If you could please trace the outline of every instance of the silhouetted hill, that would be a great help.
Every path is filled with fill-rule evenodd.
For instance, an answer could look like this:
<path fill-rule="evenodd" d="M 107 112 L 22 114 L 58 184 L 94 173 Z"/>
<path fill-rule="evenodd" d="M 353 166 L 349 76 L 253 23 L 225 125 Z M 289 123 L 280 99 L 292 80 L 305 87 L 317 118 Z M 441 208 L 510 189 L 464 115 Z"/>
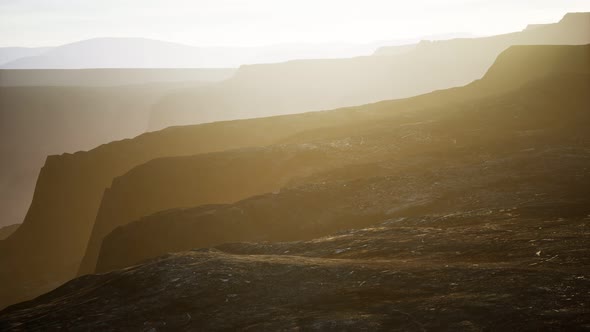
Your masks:
<path fill-rule="evenodd" d="M 567 14 L 560 22 L 537 29 L 490 37 L 436 41 L 424 41 L 413 47 L 404 47 L 403 52 L 395 45 L 395 54 L 388 56 L 377 55 L 345 59 L 300 60 L 283 63 L 242 66 L 233 78 L 216 86 L 179 91 L 166 97 L 154 108 L 150 124 L 152 131 L 169 126 L 243 118 L 259 117 L 283 114 L 330 109 L 391 99 L 404 98 L 456 86 L 461 86 L 482 77 L 497 56 L 511 45 L 562 44 L 570 45 L 590 43 L 590 13 Z"/>
<path fill-rule="evenodd" d="M 3 240 L 13 233 L 20 225 L 21 224 L 12 224 L 14 225 L 3 226 L 5 227 L 0 227 L 0 240 Z"/>
<path fill-rule="evenodd" d="M 370 54 L 380 47 L 391 45 L 399 45 L 415 43 L 422 39 L 440 40 L 468 36 L 464 33 L 453 33 L 451 34 L 441 34 L 408 39 L 381 41 L 361 44 L 345 43 L 294 43 L 247 47 L 199 47 L 142 38 L 95 38 L 53 47 L 41 48 L 0 48 L 0 68 L 19 69 L 69 69 L 92 68 L 212 68 L 237 67 L 244 64 L 269 63 L 282 62 L 295 59 L 322 58 L 344 58 Z"/>
<path fill-rule="evenodd" d="M 20 58 L 39 55 L 51 49 L 52 48 L 46 47 L 33 48 L 23 47 L 0 47 L 0 67 L 6 63 L 13 61 Z"/>
<path fill-rule="evenodd" d="M 93 68 L 195 68 L 204 67 L 203 61 L 211 61 L 215 59 L 203 59 L 202 49 L 186 45 L 142 38 L 94 38 L 55 47 L 39 55 L 20 58 L 2 65 L 1 67 L 7 69 L 70 69 Z M 213 55 L 222 56 L 218 49 Z M 218 67 L 231 67 L 226 64 Z M 219 64 L 223 63 L 220 58 Z"/>
<path fill-rule="evenodd" d="M 78 87 L 83 86 L 111 86 L 134 85 L 156 83 L 201 82 L 216 82 L 224 80 L 234 75 L 235 69 L 196 69 L 184 68 L 182 69 L 84 69 L 78 70 L 68 69 L 64 70 L 54 69 L 24 69 L 14 70 L 4 69 L 0 70 L 0 86 L 74 86 Z"/>
<path fill-rule="evenodd" d="M 540 63 L 539 69 L 524 67 L 522 72 L 512 72 L 503 85 L 485 87 L 485 80 L 468 87 L 448 90 L 405 100 L 386 102 L 368 106 L 333 111 L 170 128 L 162 131 L 142 135 L 134 139 L 107 144 L 88 152 L 49 157 L 39 176 L 34 198 L 24 223 L 14 234 L 0 244 L 0 263 L 8 268 L 0 276 L 0 283 L 10 286 L 2 289 L 3 304 L 13 303 L 51 289 L 74 276 L 88 241 L 103 193 L 115 177 L 126 173 L 134 167 L 158 157 L 187 155 L 241 148 L 278 144 L 301 144 L 312 142 L 315 136 L 330 143 L 331 139 L 352 136 L 357 127 L 368 128 L 376 124 L 384 127 L 386 132 L 391 132 L 391 126 L 396 120 L 412 114 L 422 114 L 421 109 L 433 116 L 447 113 L 441 111 L 472 102 L 476 104 L 472 108 L 478 110 L 477 100 L 488 95 L 495 109 L 507 112 L 503 119 L 509 123 L 513 121 L 515 109 L 509 107 L 511 102 L 519 100 L 510 99 L 505 103 L 496 101 L 491 96 L 520 86 L 522 82 L 512 80 L 513 75 L 532 75 L 526 71 L 533 70 L 535 78 L 541 72 L 559 74 L 563 67 L 546 66 Z M 537 109 L 556 110 L 556 105 L 577 107 L 579 101 L 576 96 L 587 93 L 588 77 L 583 77 L 572 86 L 566 80 L 548 88 L 530 89 L 532 96 L 523 99 L 536 107 L 526 107 L 523 114 L 530 118 L 529 111 Z M 590 45 L 562 47 L 571 50 L 561 61 L 573 64 L 581 62 L 575 58 L 582 56 L 589 60 Z M 429 145 L 428 132 L 412 130 L 412 122 L 397 122 L 408 125 L 402 136 L 422 144 Z M 450 123 L 442 128 L 460 126 L 465 119 L 448 116 Z M 585 107 L 582 117 L 575 122 L 586 128 Z M 535 54 L 560 47 L 537 47 Z M 555 124 L 553 112 L 549 112 L 549 122 Z M 453 138 L 442 135 L 441 139 L 451 143 Z M 491 129 L 490 136 L 496 138 L 498 133 Z M 395 149 L 387 140 L 380 140 L 388 143 L 387 149 Z M 544 119 L 539 113 L 535 113 L 535 118 Z M 374 132 L 378 139 L 383 131 Z M 541 96 L 552 96 L 547 101 Z M 486 123 L 488 118 L 478 118 Z M 504 141 L 508 146 L 514 142 Z"/>

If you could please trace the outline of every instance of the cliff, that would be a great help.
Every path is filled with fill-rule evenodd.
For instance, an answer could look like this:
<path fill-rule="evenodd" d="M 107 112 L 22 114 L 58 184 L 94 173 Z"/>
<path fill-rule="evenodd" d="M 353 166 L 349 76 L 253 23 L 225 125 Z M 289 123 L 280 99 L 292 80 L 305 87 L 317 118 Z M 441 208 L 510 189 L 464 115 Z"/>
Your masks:
<path fill-rule="evenodd" d="M 207 204 L 230 203 L 258 194 L 277 191 L 292 179 L 310 174 L 329 167 L 334 167 L 344 162 L 341 150 L 339 154 L 331 150 L 305 146 L 276 146 L 267 148 L 249 148 L 185 157 L 171 157 L 152 160 L 113 180 L 112 186 L 105 190 L 80 270 L 79 274 L 93 273 L 103 238 L 117 227 L 158 211 L 174 208 Z"/>
<path fill-rule="evenodd" d="M 143 134 L 134 139 L 121 141 L 101 146 L 88 152 L 49 157 L 40 174 L 32 203 L 24 223 L 14 234 L 0 244 L 0 263 L 4 268 L 0 272 L 3 304 L 7 304 L 30 298 L 54 287 L 74 276 L 87 245 L 105 188 L 111 185 L 114 178 L 127 172 L 134 167 L 159 157 L 189 155 L 240 148 L 286 143 L 296 144 L 313 141 L 315 137 L 331 142 L 330 137 L 354 136 L 354 130 L 366 122 L 369 133 L 374 131 L 379 138 L 383 132 L 392 134 L 387 119 L 394 122 L 413 113 L 435 117 L 444 105 L 451 105 L 449 110 L 455 109 L 452 105 L 496 94 L 519 85 L 510 78 L 516 73 L 512 73 L 497 91 L 472 85 L 463 89 L 453 89 L 405 100 L 385 102 L 367 106 L 334 111 L 322 112 L 171 128 L 158 132 Z M 412 130 L 412 122 L 397 122 L 397 125 L 406 124 L 406 131 L 392 133 L 396 135 L 401 133 L 422 146 L 430 147 L 427 132 L 423 130 Z M 556 98 L 548 100 L 546 106 L 535 104 L 527 110 L 559 104 L 575 106 L 576 99 L 557 98 L 562 90 L 554 89 Z M 567 88 L 572 93 L 587 92 L 586 85 L 580 84 L 571 86 L 564 84 L 552 88 Z M 361 135 L 359 131 L 356 136 L 363 145 L 370 136 Z M 535 73 L 552 69 L 540 64 Z M 564 57 L 563 62 L 575 64 L 580 61 Z M 572 46 L 565 49 L 588 49 L 589 46 Z M 573 52 L 572 56 L 586 56 L 583 52 Z M 390 148 L 395 150 L 395 145 L 387 145 L 387 141 L 382 141 Z M 513 108 L 499 108 L 511 113 Z M 504 116 L 505 121 L 511 121 L 512 117 Z M 579 119 L 576 123 L 585 124 L 585 120 Z M 538 46 L 538 52 L 543 52 L 544 47 Z M 518 72 L 524 76 L 532 74 L 525 72 Z M 380 130 L 369 129 L 376 125 Z M 417 112 L 428 108 L 429 112 Z M 451 137 L 445 142 L 453 142 Z M 583 79 L 579 83 L 588 82 Z"/>

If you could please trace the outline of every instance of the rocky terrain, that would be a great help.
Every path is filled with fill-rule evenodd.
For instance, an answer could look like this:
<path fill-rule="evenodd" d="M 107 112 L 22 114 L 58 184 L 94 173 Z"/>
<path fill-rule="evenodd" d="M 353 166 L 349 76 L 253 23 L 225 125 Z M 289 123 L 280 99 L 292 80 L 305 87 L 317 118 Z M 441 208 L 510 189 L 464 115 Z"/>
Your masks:
<path fill-rule="evenodd" d="M 460 211 L 447 215 L 387 219 L 368 228 L 345 231 L 306 242 L 225 244 L 212 249 L 201 249 L 168 255 L 133 267 L 104 274 L 84 276 L 32 301 L 12 306 L 0 313 L 0 328 L 17 331 L 66 330 L 70 331 L 105 330 L 167 331 L 188 330 L 302 330 L 473 331 L 502 329 L 527 331 L 546 330 L 582 330 L 590 328 L 590 277 L 587 271 L 590 240 L 588 206 L 587 201 L 583 209 L 571 210 L 568 205 L 548 207 L 536 206 Z"/>

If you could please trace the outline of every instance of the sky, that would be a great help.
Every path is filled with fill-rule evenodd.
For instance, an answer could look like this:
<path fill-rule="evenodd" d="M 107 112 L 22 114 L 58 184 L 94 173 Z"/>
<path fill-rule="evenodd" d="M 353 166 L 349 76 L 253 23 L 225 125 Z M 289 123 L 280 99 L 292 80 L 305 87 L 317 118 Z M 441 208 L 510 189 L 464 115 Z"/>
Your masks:
<path fill-rule="evenodd" d="M 556 22 L 567 12 L 590 11 L 590 0 L 418 0 L 406 1 L 384 0 L 0 0 L 0 46 L 24 46 L 28 47 L 53 46 L 96 37 L 140 37 L 163 40 L 197 46 L 255 46 L 290 43 L 323 43 L 330 42 L 365 43 L 450 33 L 469 33 L 480 36 L 497 34 L 521 30 L 529 23 L 545 23 Z"/>

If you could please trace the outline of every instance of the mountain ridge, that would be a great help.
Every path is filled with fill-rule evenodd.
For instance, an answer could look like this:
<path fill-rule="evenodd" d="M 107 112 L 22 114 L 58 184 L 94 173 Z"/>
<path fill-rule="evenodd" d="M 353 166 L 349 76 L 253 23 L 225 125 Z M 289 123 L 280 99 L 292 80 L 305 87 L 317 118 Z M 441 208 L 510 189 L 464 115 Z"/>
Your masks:
<path fill-rule="evenodd" d="M 132 140 L 125 140 L 101 146 L 89 152 L 81 152 L 48 157 L 39 177 L 31 207 L 22 226 L 6 240 L 0 242 L 0 259 L 3 266 L 12 266 L 11 275 L 2 274 L 0 278 L 3 284 L 11 285 L 2 296 L 10 304 L 33 295 L 20 293 L 24 284 L 38 294 L 74 276 L 90 235 L 92 224 L 96 216 L 104 189 L 108 187 L 114 177 L 124 173 L 135 166 L 155 158 L 163 156 L 196 154 L 251 146 L 270 145 L 301 132 L 330 125 L 359 123 L 359 118 L 375 115 L 379 118 L 383 113 L 366 113 L 357 107 L 338 111 L 319 112 L 259 119 L 234 121 L 170 128 L 157 132 L 143 134 Z M 395 105 L 413 103 L 419 108 L 446 100 L 452 101 L 460 90 L 452 89 L 435 93 L 436 99 L 421 97 L 385 103 Z M 562 46 L 574 50 L 585 50 L 572 53 L 587 56 L 589 46 Z M 510 82 L 498 89 L 510 89 Z M 477 98 L 476 94 L 468 94 L 468 98 Z M 541 71 L 553 69 L 544 67 Z M 485 91 L 487 95 L 495 91 Z M 371 107 L 380 107 L 380 103 Z M 541 51 L 544 46 L 537 46 Z M 476 91 L 468 87 L 468 91 Z"/>
<path fill-rule="evenodd" d="M 376 55 L 332 60 L 296 60 L 283 63 L 248 65 L 241 66 L 233 77 L 216 86 L 199 89 L 185 89 L 164 98 L 153 107 L 150 122 L 150 129 L 155 130 L 174 125 L 217 121 L 332 109 L 344 106 L 365 104 L 386 100 L 405 98 L 455 86 L 462 86 L 482 77 L 500 53 L 512 45 L 533 44 L 589 44 L 590 38 L 590 13 L 583 13 L 539 29 L 497 36 L 466 39 L 455 39 L 440 41 L 424 41 L 408 50 L 387 56 Z"/>

